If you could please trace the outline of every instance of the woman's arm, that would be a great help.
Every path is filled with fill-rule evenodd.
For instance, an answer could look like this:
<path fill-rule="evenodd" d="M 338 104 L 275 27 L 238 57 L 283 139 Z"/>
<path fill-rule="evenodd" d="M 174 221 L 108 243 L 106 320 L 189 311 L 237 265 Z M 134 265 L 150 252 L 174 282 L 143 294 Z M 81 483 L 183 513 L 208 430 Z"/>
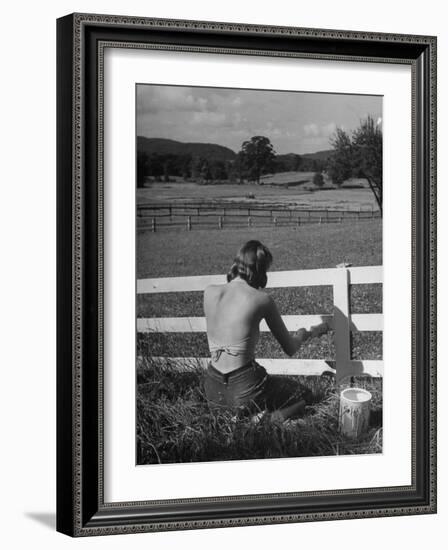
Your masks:
<path fill-rule="evenodd" d="M 307 338 L 307 331 L 303 330 L 300 330 L 297 335 L 291 336 L 286 327 L 279 312 L 274 300 L 269 296 L 267 296 L 264 318 L 270 330 L 279 343 L 285 353 L 290 356 L 294 355 L 302 344 Z"/>
<path fill-rule="evenodd" d="M 290 356 L 294 355 L 304 342 L 311 337 L 319 336 L 327 332 L 329 327 L 326 323 L 322 323 L 311 328 L 311 332 L 304 329 L 299 329 L 295 335 L 291 335 L 283 321 L 274 300 L 269 295 L 267 297 L 265 312 L 265 320 L 272 333 L 279 343 L 285 353 Z"/>

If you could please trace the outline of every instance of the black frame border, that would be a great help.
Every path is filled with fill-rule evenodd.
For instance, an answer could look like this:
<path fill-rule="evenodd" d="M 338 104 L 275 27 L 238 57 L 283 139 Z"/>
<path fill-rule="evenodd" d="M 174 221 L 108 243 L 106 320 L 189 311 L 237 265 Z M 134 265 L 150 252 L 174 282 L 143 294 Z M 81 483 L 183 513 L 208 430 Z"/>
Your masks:
<path fill-rule="evenodd" d="M 424 36 L 284 27 L 87 14 L 73 14 L 57 20 L 57 392 L 57 530 L 70 536 L 81 536 L 248 525 L 436 513 L 436 44 L 436 37 Z M 102 480 L 102 431 L 103 215 L 102 144 L 103 54 L 106 47 L 171 49 L 177 51 L 192 51 L 389 63 L 404 63 L 412 66 L 412 114 L 413 136 L 412 152 L 413 194 L 412 230 L 413 430 L 413 482 L 411 486 L 304 493 L 290 493 L 140 502 L 104 503 Z"/>

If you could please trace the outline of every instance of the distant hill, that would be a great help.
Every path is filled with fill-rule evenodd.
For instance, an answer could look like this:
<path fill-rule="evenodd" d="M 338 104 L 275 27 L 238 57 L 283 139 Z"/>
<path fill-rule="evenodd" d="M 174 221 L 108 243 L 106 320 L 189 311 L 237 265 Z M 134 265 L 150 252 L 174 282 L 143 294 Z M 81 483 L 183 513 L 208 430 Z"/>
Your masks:
<path fill-rule="evenodd" d="M 149 138 L 137 136 L 137 148 L 138 152 L 144 152 L 148 154 L 154 154 L 165 155 L 169 154 L 176 155 L 191 155 L 195 157 L 202 157 L 209 160 L 220 161 L 233 160 L 236 156 L 235 152 L 228 148 L 220 145 L 208 143 L 188 143 L 180 142 L 175 140 L 159 138 Z"/>
<path fill-rule="evenodd" d="M 276 156 L 275 163 L 275 172 L 303 171 L 305 172 L 312 171 L 319 171 L 324 169 L 327 164 L 328 159 L 332 152 L 330 149 L 313 153 L 308 153 L 299 155 L 294 153 L 282 154 Z"/>
<path fill-rule="evenodd" d="M 331 154 L 332 154 L 333 150 L 322 150 L 324 151 L 319 151 L 314 153 L 310 153 L 299 155 L 303 158 L 313 159 L 314 160 L 327 161 Z"/>
<path fill-rule="evenodd" d="M 295 162 L 296 159 L 301 156 L 294 153 L 289 153 L 287 154 L 280 154 L 276 155 L 276 157 L 279 161 L 284 162 L 291 163 Z"/>
<path fill-rule="evenodd" d="M 284 161 L 292 161 L 298 157 L 305 159 L 318 160 L 326 161 L 334 150 L 325 150 L 312 153 L 305 153 L 299 155 L 295 153 L 281 154 L 277 155 L 277 159 Z"/>

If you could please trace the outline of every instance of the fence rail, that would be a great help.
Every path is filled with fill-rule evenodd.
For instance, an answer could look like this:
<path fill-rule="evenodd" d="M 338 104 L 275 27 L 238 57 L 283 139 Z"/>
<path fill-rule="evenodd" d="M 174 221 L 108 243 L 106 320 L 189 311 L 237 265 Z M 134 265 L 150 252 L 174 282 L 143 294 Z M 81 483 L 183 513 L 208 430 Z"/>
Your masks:
<path fill-rule="evenodd" d="M 272 272 L 269 276 L 268 288 L 286 288 L 308 286 L 333 286 L 334 315 L 284 315 L 283 319 L 289 331 L 295 331 L 302 327 L 308 329 L 319 322 L 322 318 L 327 321 L 335 333 L 336 357 L 334 361 L 328 361 L 312 359 L 279 359 L 263 358 L 259 360 L 270 374 L 314 375 L 329 371 L 336 374 L 336 379 L 363 374 L 379 377 L 383 376 L 383 360 L 352 360 L 350 353 L 350 333 L 364 331 L 383 331 L 383 315 L 379 313 L 359 314 L 351 314 L 349 308 L 349 286 L 356 284 L 368 284 L 383 283 L 383 266 L 358 267 Z M 210 284 L 220 284 L 225 282 L 225 275 L 207 275 L 203 276 L 141 279 L 137 281 L 137 294 L 150 294 L 174 292 L 202 291 Z M 182 333 L 207 331 L 204 317 L 160 317 L 158 318 L 137 318 L 137 329 L 139 333 L 155 332 Z M 192 363 L 206 365 L 208 358 L 159 358 L 151 358 L 161 363 L 169 361 L 181 367 Z M 269 329 L 264 321 L 260 325 L 260 331 L 268 333 Z"/>
<path fill-rule="evenodd" d="M 223 229 L 227 227 L 252 226 L 260 227 L 273 225 L 287 227 L 320 223 L 340 223 L 367 220 L 380 217 L 380 212 L 372 207 L 355 209 L 321 208 L 306 208 L 295 205 L 231 203 L 202 203 L 141 204 L 137 206 L 137 227 L 142 230 L 147 229 L 154 231 L 173 229 L 183 229 L 190 230 L 199 228 L 208 228 Z"/>

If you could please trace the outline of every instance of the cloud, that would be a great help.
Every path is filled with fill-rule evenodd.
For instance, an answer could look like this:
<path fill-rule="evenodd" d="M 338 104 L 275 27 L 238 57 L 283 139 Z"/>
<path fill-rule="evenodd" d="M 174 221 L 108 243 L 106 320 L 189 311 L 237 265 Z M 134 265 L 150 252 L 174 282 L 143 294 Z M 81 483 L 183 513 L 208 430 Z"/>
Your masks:
<path fill-rule="evenodd" d="M 333 134 L 336 129 L 336 124 L 333 122 L 329 122 L 331 123 L 318 125 L 319 124 L 313 123 L 305 124 L 303 127 L 303 133 L 305 137 L 323 138 L 327 138 Z"/>
<path fill-rule="evenodd" d="M 152 86 L 144 85 L 137 87 L 137 112 L 140 114 L 146 113 L 175 112 L 203 112 L 210 111 L 212 106 L 209 99 L 200 95 L 192 93 L 191 89 L 187 87 L 165 86 Z"/>
<path fill-rule="evenodd" d="M 317 124 L 313 123 L 309 124 L 304 125 L 303 129 L 305 137 L 315 137 L 319 135 L 319 128 Z"/>
<path fill-rule="evenodd" d="M 323 126 L 322 128 L 322 132 L 321 133 L 322 137 L 328 137 L 332 135 L 336 130 L 336 124 L 333 122 Z"/>
<path fill-rule="evenodd" d="M 197 112 L 194 112 L 191 119 L 191 125 L 201 125 L 211 127 L 226 125 L 227 119 L 226 115 L 223 113 L 198 112 Z"/>

